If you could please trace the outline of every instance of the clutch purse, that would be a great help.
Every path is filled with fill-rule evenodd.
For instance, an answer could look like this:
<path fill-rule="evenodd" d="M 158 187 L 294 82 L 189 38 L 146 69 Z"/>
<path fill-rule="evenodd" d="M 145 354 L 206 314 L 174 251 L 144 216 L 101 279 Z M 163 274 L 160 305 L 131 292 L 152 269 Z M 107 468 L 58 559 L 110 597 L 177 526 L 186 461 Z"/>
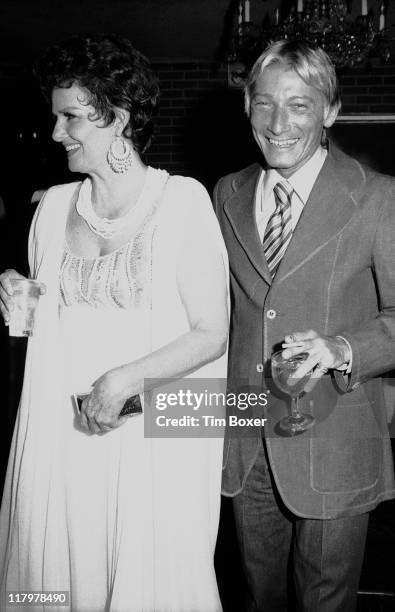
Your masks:
<path fill-rule="evenodd" d="M 119 414 L 119 417 L 124 416 L 135 416 L 143 412 L 139 395 L 134 395 L 127 399 Z M 74 407 L 78 414 L 80 413 L 83 400 L 90 394 L 91 393 L 87 392 L 83 393 L 75 393 L 71 395 Z"/>

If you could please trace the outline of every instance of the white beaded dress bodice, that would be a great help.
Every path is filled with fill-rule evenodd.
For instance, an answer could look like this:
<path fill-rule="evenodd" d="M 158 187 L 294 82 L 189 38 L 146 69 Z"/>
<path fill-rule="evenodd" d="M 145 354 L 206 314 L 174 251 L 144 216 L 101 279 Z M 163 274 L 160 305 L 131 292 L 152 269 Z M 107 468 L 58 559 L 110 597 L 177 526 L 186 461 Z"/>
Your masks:
<path fill-rule="evenodd" d="M 141 234 L 110 254 L 92 259 L 77 256 L 71 253 L 67 245 L 64 250 L 60 275 L 60 302 L 62 307 L 68 307 L 78 304 L 85 304 L 95 308 L 111 306 L 126 309 L 139 305 L 140 299 L 147 281 L 150 267 L 144 247 L 144 235 Z"/>
<path fill-rule="evenodd" d="M 112 252 L 108 254 L 94 258 L 83 257 L 73 254 L 66 243 L 65 246 L 60 271 L 60 307 L 70 307 L 76 305 L 87 305 L 94 308 L 111 307 L 127 309 L 140 307 L 145 288 L 149 286 L 151 270 L 151 255 L 150 248 L 152 236 L 155 226 L 155 213 L 158 207 L 162 191 L 168 176 L 166 172 L 149 168 L 149 177 L 144 192 L 144 200 L 141 204 L 146 206 L 146 211 L 138 229 L 128 242 Z"/>

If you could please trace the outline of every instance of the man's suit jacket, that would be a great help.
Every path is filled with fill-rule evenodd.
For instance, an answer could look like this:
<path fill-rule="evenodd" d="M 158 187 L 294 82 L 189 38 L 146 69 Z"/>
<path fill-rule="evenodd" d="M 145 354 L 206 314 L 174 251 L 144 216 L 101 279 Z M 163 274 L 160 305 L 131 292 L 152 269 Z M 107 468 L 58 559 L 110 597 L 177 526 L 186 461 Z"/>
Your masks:
<path fill-rule="evenodd" d="M 327 157 L 316 181 L 273 282 L 270 275 L 255 222 L 255 193 L 261 168 L 256 164 L 221 179 L 215 189 L 214 202 L 230 258 L 232 312 L 228 379 L 230 391 L 247 380 L 251 391 L 269 391 L 267 407 L 250 407 L 254 416 L 268 419 L 263 429 L 268 456 L 277 488 L 286 506 L 296 515 L 309 518 L 333 518 L 363 513 L 373 508 L 381 501 L 395 496 L 393 461 L 388 433 L 380 374 L 395 368 L 395 180 L 370 170 L 331 145 Z M 349 341 L 353 354 L 352 374 L 348 375 L 330 372 L 321 379 L 312 392 L 301 399 L 301 409 L 314 414 L 316 421 L 314 428 L 298 436 L 286 437 L 280 434 L 277 423 L 288 411 L 289 399 L 276 390 L 270 379 L 270 356 L 288 333 L 310 329 L 328 336 L 341 335 Z M 228 427 L 225 443 L 223 493 L 232 496 L 241 491 L 259 450 L 262 429 L 247 426 L 236 434 Z"/>

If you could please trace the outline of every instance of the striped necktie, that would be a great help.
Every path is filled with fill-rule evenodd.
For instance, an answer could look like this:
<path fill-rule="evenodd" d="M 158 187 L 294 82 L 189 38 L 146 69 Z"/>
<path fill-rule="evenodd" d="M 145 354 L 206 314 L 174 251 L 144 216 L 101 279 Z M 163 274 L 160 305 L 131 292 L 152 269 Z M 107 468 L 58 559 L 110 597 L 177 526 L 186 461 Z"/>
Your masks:
<path fill-rule="evenodd" d="M 293 189 L 287 181 L 277 182 L 273 189 L 275 198 L 276 208 L 268 221 L 263 240 L 263 246 L 267 262 L 273 278 L 282 259 L 292 234 L 291 200 Z"/>

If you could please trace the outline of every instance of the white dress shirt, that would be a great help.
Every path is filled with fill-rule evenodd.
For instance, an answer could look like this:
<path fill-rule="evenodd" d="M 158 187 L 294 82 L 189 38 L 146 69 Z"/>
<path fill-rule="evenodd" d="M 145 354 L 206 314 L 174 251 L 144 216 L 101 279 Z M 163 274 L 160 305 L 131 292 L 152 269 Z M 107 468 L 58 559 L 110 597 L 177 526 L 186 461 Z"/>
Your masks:
<path fill-rule="evenodd" d="M 292 229 L 294 231 L 304 207 L 312 190 L 313 186 L 324 163 L 327 155 L 327 150 L 320 146 L 308 161 L 298 170 L 287 179 L 294 190 L 291 199 Z M 274 169 L 270 169 L 266 171 L 263 169 L 259 178 L 256 192 L 255 213 L 257 227 L 261 242 L 263 242 L 265 230 L 269 219 L 275 210 L 276 206 L 273 188 L 280 181 L 286 180 Z M 345 370 L 346 375 L 351 372 L 352 364 L 352 350 L 348 341 L 341 336 L 337 336 L 347 343 L 350 353 L 350 361 L 336 369 Z"/>
<path fill-rule="evenodd" d="M 324 163 L 327 153 L 326 149 L 319 147 L 310 159 L 298 170 L 293 175 L 287 179 L 294 190 L 291 200 L 292 230 L 294 230 L 315 182 L 318 175 Z M 266 171 L 263 169 L 259 179 L 256 192 L 256 203 L 255 208 L 256 220 L 258 232 L 262 242 L 264 237 L 265 230 L 269 219 L 276 207 L 273 189 L 276 183 L 285 180 L 275 169 L 270 169 Z"/>

